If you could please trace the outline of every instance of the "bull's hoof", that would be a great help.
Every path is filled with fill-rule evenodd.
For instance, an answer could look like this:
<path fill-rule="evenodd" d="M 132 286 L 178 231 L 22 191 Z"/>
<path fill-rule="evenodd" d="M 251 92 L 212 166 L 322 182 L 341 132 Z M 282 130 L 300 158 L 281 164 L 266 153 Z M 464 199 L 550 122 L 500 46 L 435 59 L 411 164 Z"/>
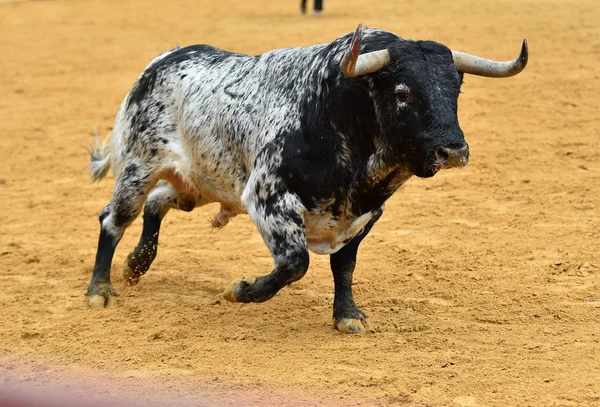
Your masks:
<path fill-rule="evenodd" d="M 123 265 L 122 270 L 122 276 L 125 282 L 130 286 L 137 285 L 140 279 L 143 274 L 137 273 L 129 266 L 129 264 L 128 260 L 126 260 Z"/>
<path fill-rule="evenodd" d="M 230 302 L 252 302 L 249 296 L 249 289 L 253 286 L 256 281 L 257 277 L 254 277 L 247 279 L 245 277 L 236 281 L 232 284 L 231 288 L 225 290 L 223 294 L 224 299 Z"/>
<path fill-rule="evenodd" d="M 92 288 L 88 288 L 86 295 L 90 296 L 89 297 L 88 301 L 91 308 L 96 309 L 101 309 L 105 308 L 113 302 L 113 297 L 117 296 L 116 292 L 109 283 L 103 283 L 99 284 Z"/>
<path fill-rule="evenodd" d="M 351 312 L 344 313 L 344 317 L 334 318 L 333 323 L 334 328 L 335 328 L 341 332 L 353 334 L 360 334 L 364 333 L 370 329 L 370 324 L 367 316 L 362 310 L 356 309 Z M 355 314 L 353 315 L 347 315 L 349 314 Z"/>
<path fill-rule="evenodd" d="M 104 296 L 98 295 L 91 295 L 88 300 L 89 302 L 90 307 L 94 309 L 104 309 L 107 304 L 107 300 Z"/>

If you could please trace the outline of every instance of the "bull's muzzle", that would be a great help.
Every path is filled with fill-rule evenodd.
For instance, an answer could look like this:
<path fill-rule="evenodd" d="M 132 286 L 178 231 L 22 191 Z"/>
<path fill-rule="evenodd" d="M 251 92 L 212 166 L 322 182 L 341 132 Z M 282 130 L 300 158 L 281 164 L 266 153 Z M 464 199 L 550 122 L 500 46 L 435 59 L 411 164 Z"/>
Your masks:
<path fill-rule="evenodd" d="M 437 147 L 435 151 L 435 161 L 433 167 L 434 171 L 436 172 L 442 169 L 453 168 L 460 168 L 467 165 L 469 157 L 469 148 L 466 143 L 463 147 L 453 148 L 442 146 Z"/>

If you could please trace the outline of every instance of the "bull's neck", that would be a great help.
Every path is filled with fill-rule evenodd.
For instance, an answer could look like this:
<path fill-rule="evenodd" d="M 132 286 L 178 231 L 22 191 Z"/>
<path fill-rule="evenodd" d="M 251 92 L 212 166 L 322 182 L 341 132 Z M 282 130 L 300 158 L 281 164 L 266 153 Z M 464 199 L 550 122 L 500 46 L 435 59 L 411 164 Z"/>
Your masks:
<path fill-rule="evenodd" d="M 370 156 L 363 167 L 358 170 L 352 183 L 348 191 L 348 198 L 352 204 L 352 209 L 354 213 L 363 213 L 374 210 L 379 207 L 401 186 L 413 175 L 405 165 L 388 163 L 384 158 L 385 154 L 378 150 Z"/>
<path fill-rule="evenodd" d="M 312 145 L 328 145 L 327 151 L 319 150 L 314 153 L 319 157 L 329 154 L 330 170 L 339 171 L 348 175 L 352 181 L 351 191 L 372 194 L 378 191 L 386 195 L 391 187 L 394 190 L 409 178 L 411 174 L 386 141 L 376 111 L 373 100 L 369 92 L 368 83 L 360 78 L 347 78 L 340 73 L 327 76 L 313 75 L 313 88 L 321 91 L 315 98 L 318 102 L 308 108 L 304 122 L 307 127 L 306 135 Z"/>

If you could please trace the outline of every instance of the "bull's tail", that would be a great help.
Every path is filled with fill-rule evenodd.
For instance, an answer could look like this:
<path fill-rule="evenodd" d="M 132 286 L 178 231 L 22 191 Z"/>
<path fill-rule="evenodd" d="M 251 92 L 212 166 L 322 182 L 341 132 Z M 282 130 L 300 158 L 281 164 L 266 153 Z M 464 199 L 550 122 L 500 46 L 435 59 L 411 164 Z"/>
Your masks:
<path fill-rule="evenodd" d="M 94 144 L 88 151 L 90 155 L 91 161 L 89 166 L 90 168 L 90 176 L 93 182 L 98 182 L 105 177 L 111 167 L 110 152 L 110 144 L 112 132 L 100 143 L 97 127 L 94 127 L 94 133 L 95 137 Z"/>

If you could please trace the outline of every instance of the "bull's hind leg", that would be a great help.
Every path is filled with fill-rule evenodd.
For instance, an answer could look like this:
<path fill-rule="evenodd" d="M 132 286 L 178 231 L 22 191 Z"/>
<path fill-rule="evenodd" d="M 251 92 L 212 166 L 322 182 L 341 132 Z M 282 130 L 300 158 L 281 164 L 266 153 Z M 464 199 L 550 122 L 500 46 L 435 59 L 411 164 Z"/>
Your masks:
<path fill-rule="evenodd" d="M 110 268 L 115 249 L 125 230 L 137 216 L 140 212 L 147 194 L 152 186 L 153 180 L 151 173 L 138 165 L 131 163 L 126 166 L 120 178 L 116 181 L 114 193 L 110 202 L 100 215 L 101 230 L 98 245 L 95 264 L 91 280 L 87 290 L 90 305 L 95 308 L 103 308 L 109 300 L 110 296 L 117 295 L 111 284 L 110 275 Z"/>
<path fill-rule="evenodd" d="M 356 306 L 353 298 L 352 287 L 353 272 L 355 268 L 358 248 L 364 238 L 381 215 L 383 211 L 379 211 L 363 229 L 360 234 L 356 236 L 345 246 L 337 252 L 330 256 L 330 264 L 334 279 L 334 285 L 335 289 L 333 311 L 333 321 L 334 327 L 343 332 L 348 333 L 361 333 L 369 329 L 368 318 L 366 314 Z"/>
<path fill-rule="evenodd" d="M 257 192 L 247 200 L 248 213 L 258 228 L 274 259 L 275 267 L 271 274 L 250 278 L 242 278 L 234 283 L 224 294 L 226 300 L 234 302 L 262 302 L 271 298 L 284 286 L 303 277 L 309 267 L 309 255 L 304 230 L 303 207 L 298 197 L 294 194 L 287 192 L 280 183 L 274 181 L 269 185 L 262 185 L 258 184 L 252 190 Z"/>
<path fill-rule="evenodd" d="M 123 265 L 123 278 L 127 283 L 132 285 L 138 283 L 141 276 L 147 272 L 155 258 L 157 254 L 158 239 L 162 220 L 170 209 L 177 207 L 178 195 L 171 183 L 161 180 L 149 194 L 144 208 L 143 219 L 143 230 L 138 244 L 128 256 Z"/>

